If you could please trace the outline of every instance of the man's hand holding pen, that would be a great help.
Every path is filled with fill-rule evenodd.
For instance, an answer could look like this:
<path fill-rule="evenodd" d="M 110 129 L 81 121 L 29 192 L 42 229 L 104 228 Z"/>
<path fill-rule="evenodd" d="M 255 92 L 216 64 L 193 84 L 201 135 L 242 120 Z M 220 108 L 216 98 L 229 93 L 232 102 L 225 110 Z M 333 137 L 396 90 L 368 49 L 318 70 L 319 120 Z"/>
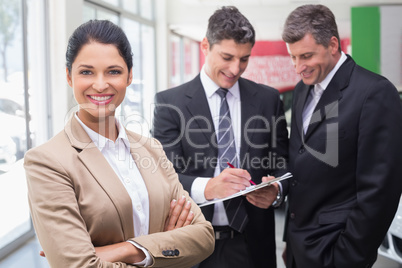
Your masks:
<path fill-rule="evenodd" d="M 204 194 L 207 200 L 211 200 L 217 198 L 224 198 L 245 189 L 251 185 L 251 176 L 247 170 L 236 168 L 226 168 L 216 177 L 209 180 L 206 186 Z"/>

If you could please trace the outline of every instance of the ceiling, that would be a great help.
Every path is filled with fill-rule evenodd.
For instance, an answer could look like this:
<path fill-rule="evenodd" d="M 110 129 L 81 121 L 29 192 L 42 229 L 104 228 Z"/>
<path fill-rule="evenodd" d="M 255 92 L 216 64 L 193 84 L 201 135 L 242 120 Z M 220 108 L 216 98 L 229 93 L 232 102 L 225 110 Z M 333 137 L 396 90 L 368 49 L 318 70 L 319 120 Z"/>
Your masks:
<path fill-rule="evenodd" d="M 208 19 L 216 9 L 224 5 L 234 5 L 247 17 L 256 30 L 256 36 L 257 40 L 281 40 L 281 33 L 283 24 L 288 14 L 298 6 L 304 4 L 322 4 L 328 6 L 334 13 L 337 21 L 340 37 L 343 38 L 350 37 L 350 8 L 356 6 L 402 4 L 402 0 L 389 0 L 387 1 L 379 0 L 280 0 L 166 0 L 167 20 L 170 29 L 178 34 L 186 36 L 198 41 L 202 40 L 205 34 Z"/>

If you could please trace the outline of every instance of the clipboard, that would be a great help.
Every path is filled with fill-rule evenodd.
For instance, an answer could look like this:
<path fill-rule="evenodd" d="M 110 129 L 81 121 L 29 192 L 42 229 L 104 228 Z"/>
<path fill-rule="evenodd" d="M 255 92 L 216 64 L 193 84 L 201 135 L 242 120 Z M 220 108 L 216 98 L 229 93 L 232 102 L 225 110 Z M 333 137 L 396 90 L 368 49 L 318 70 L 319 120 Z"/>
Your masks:
<path fill-rule="evenodd" d="M 238 197 L 262 188 L 270 185 L 273 183 L 281 181 L 292 177 L 293 176 L 292 174 L 288 172 L 280 177 L 278 177 L 272 180 L 265 182 L 261 182 L 260 184 L 256 185 L 252 185 L 248 187 L 244 190 L 238 192 L 232 195 L 228 196 L 224 198 L 211 200 L 198 205 L 201 207 L 207 206 L 218 202 L 227 200 Z"/>

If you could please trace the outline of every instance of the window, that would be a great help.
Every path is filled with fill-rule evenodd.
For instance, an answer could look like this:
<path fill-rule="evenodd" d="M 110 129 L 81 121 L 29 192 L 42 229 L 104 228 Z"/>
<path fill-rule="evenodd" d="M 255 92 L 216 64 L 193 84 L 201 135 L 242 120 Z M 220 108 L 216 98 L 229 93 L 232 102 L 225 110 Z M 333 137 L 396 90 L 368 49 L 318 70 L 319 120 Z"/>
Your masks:
<path fill-rule="evenodd" d="M 127 10 L 129 10 L 134 13 L 137 14 L 138 12 L 138 0 L 123 0 L 123 8 Z"/>
<path fill-rule="evenodd" d="M 46 104 L 48 89 L 45 76 L 47 67 L 45 52 L 47 47 L 45 5 L 44 0 L 9 0 L 0 2 L 0 52 L 0 123 L 2 127 L 0 134 L 0 214 L 2 218 L 0 222 L 0 259 L 31 237 L 34 233 L 29 214 L 25 174 L 23 167 L 22 159 L 27 149 L 40 142 L 48 139 L 51 133 L 48 133 L 49 125 L 47 120 L 49 111 Z"/>
<path fill-rule="evenodd" d="M 87 21 L 91 19 L 102 19 L 109 20 L 115 24 L 119 24 L 119 18 L 118 13 L 112 11 L 95 5 L 88 4 L 83 6 L 83 21 Z"/>
<path fill-rule="evenodd" d="M 155 74 L 156 70 L 155 65 L 155 29 L 153 18 L 153 1 L 147 0 L 140 0 L 134 1 L 130 0 L 116 1 L 118 0 L 98 1 L 85 2 L 84 9 L 83 18 L 84 22 L 90 19 L 107 19 L 119 25 L 125 32 L 132 46 L 133 58 L 133 79 L 132 83 L 127 89 L 126 96 L 122 104 L 117 111 L 117 115 L 127 128 L 145 136 L 150 136 L 152 106 L 156 85 Z"/>
<path fill-rule="evenodd" d="M 200 69 L 199 57 L 200 53 L 199 42 L 193 40 L 186 37 L 183 37 L 172 33 L 170 37 L 170 46 L 171 60 L 170 67 L 170 82 L 169 87 L 173 87 L 189 81 L 195 77 L 199 73 Z"/>
<path fill-rule="evenodd" d="M 169 86 L 172 87 L 180 85 L 182 83 L 182 79 L 181 62 L 182 62 L 181 55 L 182 50 L 181 47 L 181 40 L 179 36 L 175 35 L 171 35 L 170 40 L 170 49 L 171 57 L 170 70 L 170 82 Z"/>

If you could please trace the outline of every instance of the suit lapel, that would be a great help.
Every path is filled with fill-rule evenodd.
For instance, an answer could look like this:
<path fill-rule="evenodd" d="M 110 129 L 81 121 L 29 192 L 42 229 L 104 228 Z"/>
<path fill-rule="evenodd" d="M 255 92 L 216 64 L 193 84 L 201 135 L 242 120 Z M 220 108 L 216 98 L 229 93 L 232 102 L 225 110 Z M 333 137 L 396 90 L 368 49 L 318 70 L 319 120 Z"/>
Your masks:
<path fill-rule="evenodd" d="M 311 135 L 325 120 L 329 116 L 338 116 L 337 112 L 339 102 L 342 97 L 342 92 L 349 84 L 350 76 L 355 65 L 354 61 L 348 56 L 347 60 L 343 63 L 334 76 L 326 89 L 322 95 L 314 111 L 312 118 L 315 118 L 316 123 L 310 125 L 307 131 L 305 139 L 306 141 Z"/>
<path fill-rule="evenodd" d="M 93 176 L 94 178 L 108 195 L 115 206 L 120 218 L 124 237 L 128 239 L 134 237 L 134 233 L 132 207 L 131 199 L 122 183 L 103 155 L 89 137 L 77 120 L 73 117 L 68 123 L 65 128 L 66 135 L 68 136 L 73 147 L 77 149 L 78 153 L 78 157 L 83 164 Z"/>
<path fill-rule="evenodd" d="M 306 142 L 311 135 L 326 119 L 328 114 L 332 114 L 333 109 L 338 106 L 338 102 L 341 98 L 340 89 L 330 84 L 327 88 L 322 95 L 314 110 L 307 132 L 305 136 L 305 140 Z"/>
<path fill-rule="evenodd" d="M 247 87 L 244 79 L 240 78 L 239 81 L 240 96 L 241 104 L 241 120 L 240 125 L 243 126 L 252 117 L 259 114 L 261 101 L 258 98 L 256 89 L 252 87 Z M 243 160 L 246 154 L 249 149 L 250 143 L 246 141 L 244 135 L 244 131 L 241 131 L 241 135 L 240 158 L 240 163 L 243 163 Z M 250 129 L 255 129 L 256 120 L 251 120 L 250 125 L 246 126 Z M 252 140 L 253 131 L 248 133 L 248 140 Z"/>
<path fill-rule="evenodd" d="M 205 92 L 200 79 L 200 74 L 196 78 L 189 83 L 189 87 L 186 93 L 187 100 L 186 101 L 186 107 L 190 114 L 195 117 L 194 121 L 198 124 L 200 130 L 203 130 L 203 134 L 204 134 L 207 142 L 210 143 L 212 134 L 215 133 L 214 125 Z M 203 118 L 197 118 L 201 116 Z"/>
<path fill-rule="evenodd" d="M 302 119 L 303 110 L 312 86 L 306 85 L 303 84 L 299 97 L 297 97 L 296 103 L 295 110 L 293 114 L 295 118 L 296 125 L 296 129 L 298 132 L 300 137 L 304 138 L 303 127 L 303 117 Z"/>

